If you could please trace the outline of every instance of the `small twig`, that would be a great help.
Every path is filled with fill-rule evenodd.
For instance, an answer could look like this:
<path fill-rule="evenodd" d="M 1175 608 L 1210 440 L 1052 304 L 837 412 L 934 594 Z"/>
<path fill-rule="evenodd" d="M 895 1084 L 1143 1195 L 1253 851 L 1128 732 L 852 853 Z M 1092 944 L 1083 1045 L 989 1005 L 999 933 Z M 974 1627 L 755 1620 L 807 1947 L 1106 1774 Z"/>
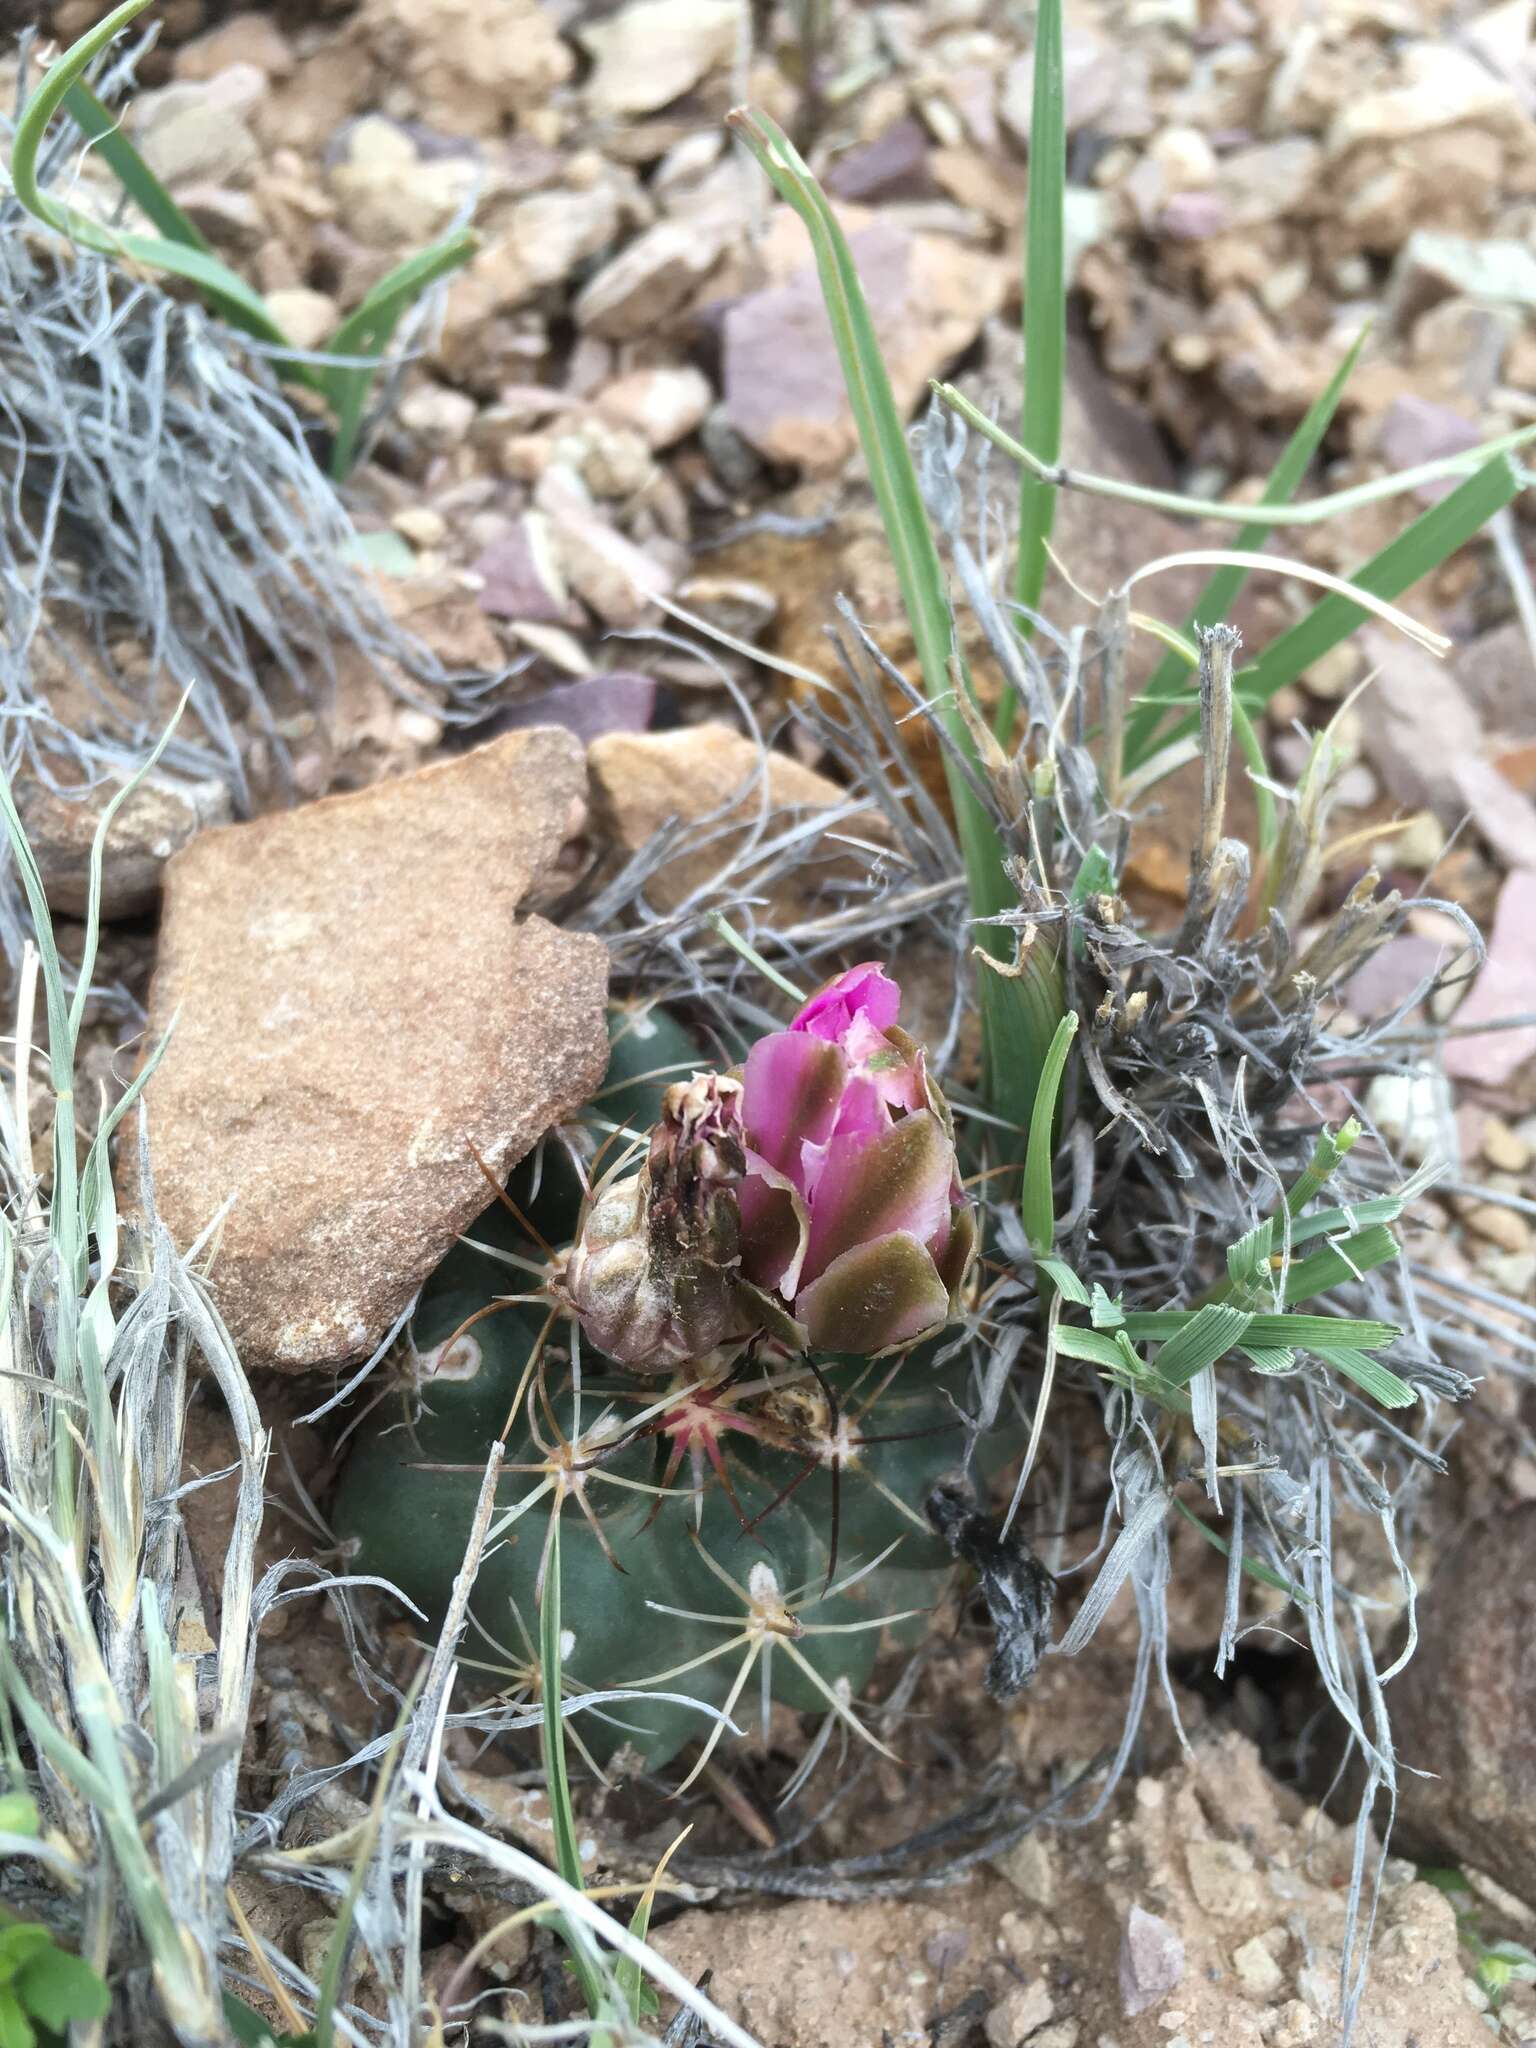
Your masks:
<path fill-rule="evenodd" d="M 1297 506 L 1235 503 L 1185 496 L 1041 461 L 952 385 L 935 380 L 929 385 L 934 394 L 993 444 L 1046 483 L 1164 511 L 1187 518 L 1218 519 L 1237 525 L 1302 526 L 1319 523 L 1345 512 L 1449 478 L 1469 476 L 1490 459 L 1529 445 L 1536 439 L 1536 427 L 1522 428 L 1455 455 L 1440 458 Z"/>

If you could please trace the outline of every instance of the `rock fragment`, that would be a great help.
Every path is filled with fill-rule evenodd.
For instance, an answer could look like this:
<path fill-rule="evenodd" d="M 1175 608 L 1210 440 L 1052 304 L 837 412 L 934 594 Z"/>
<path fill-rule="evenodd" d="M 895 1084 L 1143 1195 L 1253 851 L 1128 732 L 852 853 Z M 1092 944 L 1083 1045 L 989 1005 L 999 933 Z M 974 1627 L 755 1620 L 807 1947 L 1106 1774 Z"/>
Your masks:
<path fill-rule="evenodd" d="M 172 855 L 206 827 L 227 822 L 232 810 L 226 785 L 215 779 L 193 781 L 164 772 L 147 777 L 122 805 L 109 828 L 104 848 L 100 914 L 108 921 L 139 916 L 153 909 L 159 897 L 162 873 Z M 18 779 L 15 792 L 20 815 L 42 877 L 50 909 L 69 916 L 81 917 L 87 908 L 91 849 L 104 807 L 120 793 L 125 776 L 110 777 L 77 795 L 61 794 L 31 774 Z"/>
<path fill-rule="evenodd" d="M 211 1265 L 216 1300 L 247 1366 L 295 1372 L 365 1359 L 486 1199 L 473 1147 L 499 1176 L 600 1082 L 606 1063 L 606 948 L 593 936 L 567 934 L 518 908 L 553 866 L 585 807 L 582 749 L 570 733 L 546 729 L 515 733 L 392 782 L 202 835 L 172 861 L 149 1018 L 151 1043 L 176 1019 L 168 1049 L 147 1090 L 158 1209 L 179 1244 L 188 1246 L 225 1210 Z"/>
<path fill-rule="evenodd" d="M 730 306 L 724 317 L 724 397 L 730 424 L 768 461 L 818 472 L 836 471 L 853 452 L 858 442 L 840 363 L 814 267 L 796 230 L 775 224 L 774 236 L 799 254 L 782 279 Z M 944 237 L 911 233 L 879 217 L 853 226 L 850 246 L 885 354 L 896 403 L 904 415 L 915 409 L 931 378 L 941 373 L 967 348 L 1006 295 L 1007 273 L 997 261 Z"/>
<path fill-rule="evenodd" d="M 694 841 L 663 862 L 645 883 L 648 900 L 659 910 L 672 910 L 741 859 L 766 805 L 767 838 L 781 834 L 795 817 L 847 805 L 846 793 L 814 771 L 778 752 L 761 756 L 751 740 L 725 725 L 705 723 L 655 735 L 609 734 L 595 741 L 589 752 L 596 822 L 625 857 L 640 851 L 668 825 L 699 825 Z M 806 844 L 795 872 L 767 889 L 773 915 L 790 921 L 829 907 L 828 884 L 856 879 L 866 864 L 851 849 Z M 847 820 L 841 831 L 869 838 L 874 820 Z M 751 858 L 732 884 L 750 889 Z"/>

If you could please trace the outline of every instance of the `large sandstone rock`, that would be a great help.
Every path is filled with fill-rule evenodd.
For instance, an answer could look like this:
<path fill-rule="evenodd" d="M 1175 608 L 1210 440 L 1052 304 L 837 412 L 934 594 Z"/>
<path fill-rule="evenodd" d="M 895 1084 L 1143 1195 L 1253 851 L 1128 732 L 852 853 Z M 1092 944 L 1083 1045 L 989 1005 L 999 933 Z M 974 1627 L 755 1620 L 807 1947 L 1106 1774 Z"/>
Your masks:
<path fill-rule="evenodd" d="M 1404 1769 L 1399 1775 L 1400 1835 L 1405 1848 L 1440 1859 L 1455 1858 L 1490 1874 L 1527 1903 L 1536 1904 L 1536 1580 L 1530 1565 L 1536 1538 L 1536 1503 L 1529 1503 L 1472 1528 L 1442 1557 L 1418 1610 L 1420 1638 L 1416 1654 L 1390 1691 L 1394 1743 Z"/>
<path fill-rule="evenodd" d="M 169 1047 L 147 1090 L 157 1206 L 179 1243 L 189 1245 L 228 1203 L 211 1268 L 219 1306 L 247 1364 L 294 1371 L 364 1358 L 487 1198 L 472 1145 L 500 1175 L 599 1084 L 606 1065 L 606 949 L 518 911 L 582 818 L 586 782 L 580 744 L 564 730 L 516 731 L 462 757 L 291 813 L 204 833 L 169 863 L 159 959 L 151 994 L 150 1042 L 175 1021 Z"/>

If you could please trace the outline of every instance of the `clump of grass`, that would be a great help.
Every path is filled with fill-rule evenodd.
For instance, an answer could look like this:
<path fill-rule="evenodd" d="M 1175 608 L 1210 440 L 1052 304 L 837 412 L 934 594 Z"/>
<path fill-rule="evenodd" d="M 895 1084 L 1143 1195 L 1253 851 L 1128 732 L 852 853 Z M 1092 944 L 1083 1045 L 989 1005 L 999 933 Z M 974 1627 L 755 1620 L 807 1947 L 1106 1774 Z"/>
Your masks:
<path fill-rule="evenodd" d="M 235 1837 L 236 1770 L 252 1687 L 252 1570 L 267 1440 L 239 1364 L 195 1273 L 156 1219 L 146 1174 L 132 1218 L 119 1211 L 108 1150 L 154 1067 L 153 1054 L 117 1106 L 101 1115 L 82 1159 L 77 1140 L 76 1057 L 96 946 L 102 848 L 113 809 L 104 814 L 92 854 L 90 907 L 75 994 L 68 994 L 38 874 L 7 787 L 0 781 L 0 810 L 37 933 L 21 962 L 14 1020 L 13 1086 L 0 1101 L 0 1174 L 6 1194 L 0 1232 L 0 1306 L 7 1350 L 0 1378 L 0 1517 L 5 1565 L 5 1628 L 0 1633 L 0 1772 L 8 1796 L 28 1799 L 40 1818 L 37 1833 L 7 1841 L 9 1871 L 32 1869 L 72 1900 L 80 1951 L 131 2011 L 157 2009 L 185 2043 L 223 2038 L 218 1957 Z M 178 1499 L 189 1372 L 199 1354 L 226 1403 L 239 1462 L 237 1502 L 224 1563 L 223 1601 L 206 1705 L 199 1697 L 197 1656 L 177 1647 L 185 1631 L 207 1637 L 184 1577 Z M 33 1061 L 44 1058 L 53 1144 L 47 1165 L 33 1160 Z M 47 1023 L 42 1048 L 34 1038 L 40 984 Z"/>
<path fill-rule="evenodd" d="M 193 285 L 222 320 L 262 345 L 281 376 L 316 393 L 329 405 L 336 423 L 330 453 L 330 475 L 345 478 L 355 459 L 369 391 L 400 320 L 432 285 L 471 258 L 478 240 L 467 228 L 454 231 L 386 273 L 319 352 L 299 351 L 277 323 L 260 294 L 223 263 L 155 175 L 84 80 L 88 69 L 155 0 L 126 0 L 60 55 L 20 113 L 11 150 L 12 187 L 18 200 L 38 220 L 79 247 L 108 258 L 174 275 Z M 61 108 L 99 152 L 157 233 L 115 229 L 50 194 L 38 178 L 38 162 L 50 123 Z"/>
<path fill-rule="evenodd" d="M 0 546 L 0 766 L 67 793 L 133 772 L 191 679 L 206 685 L 164 755 L 167 770 L 224 783 L 241 809 L 267 779 L 280 788 L 288 773 L 294 709 L 325 717 L 339 662 L 357 658 L 405 699 L 451 723 L 483 718 L 485 677 L 454 674 L 393 619 L 377 592 L 354 572 L 358 537 L 343 502 L 314 460 L 306 431 L 268 370 L 227 327 L 92 245 L 73 245 L 27 210 L 20 188 L 57 215 L 82 139 L 72 121 L 40 122 L 61 64 L 30 97 L 25 47 L 18 92 L 27 110 L 0 123 L 16 184 L 0 192 L 0 378 L 6 394 L 0 457 L 10 487 Z M 25 911 L 9 871 L 0 887 L 0 942 L 14 964 L 25 939 Z M 127 88 L 132 56 L 97 83 L 109 101 Z"/>

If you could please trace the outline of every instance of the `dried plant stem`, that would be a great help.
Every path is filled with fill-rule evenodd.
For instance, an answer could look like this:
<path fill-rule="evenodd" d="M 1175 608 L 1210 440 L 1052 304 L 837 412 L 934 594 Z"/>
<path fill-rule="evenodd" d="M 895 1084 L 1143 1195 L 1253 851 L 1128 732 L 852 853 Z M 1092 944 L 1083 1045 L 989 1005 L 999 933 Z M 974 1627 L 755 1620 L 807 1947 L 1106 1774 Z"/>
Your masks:
<path fill-rule="evenodd" d="M 1319 523 L 1375 502 L 1410 493 L 1426 484 L 1469 477 L 1491 459 L 1516 452 L 1536 441 L 1536 427 L 1522 428 L 1455 455 L 1441 458 L 1299 505 L 1234 503 L 1190 497 L 1040 460 L 954 386 L 936 380 L 930 385 L 936 396 L 976 430 L 1042 482 L 1190 518 L 1215 519 L 1243 526 L 1304 526 Z"/>

